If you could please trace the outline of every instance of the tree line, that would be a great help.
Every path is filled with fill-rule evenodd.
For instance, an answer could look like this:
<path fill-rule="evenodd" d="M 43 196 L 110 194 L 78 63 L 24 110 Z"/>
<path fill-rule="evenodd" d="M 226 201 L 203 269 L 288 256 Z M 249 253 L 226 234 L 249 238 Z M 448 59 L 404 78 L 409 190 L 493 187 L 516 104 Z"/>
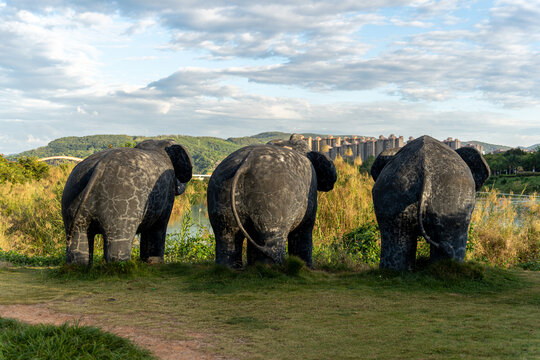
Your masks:
<path fill-rule="evenodd" d="M 493 175 L 510 174 L 514 174 L 522 172 L 540 172 L 540 148 L 538 148 L 533 152 L 527 152 L 517 148 L 511 149 L 505 152 L 494 154 L 488 154 L 484 156 L 489 165 Z"/>

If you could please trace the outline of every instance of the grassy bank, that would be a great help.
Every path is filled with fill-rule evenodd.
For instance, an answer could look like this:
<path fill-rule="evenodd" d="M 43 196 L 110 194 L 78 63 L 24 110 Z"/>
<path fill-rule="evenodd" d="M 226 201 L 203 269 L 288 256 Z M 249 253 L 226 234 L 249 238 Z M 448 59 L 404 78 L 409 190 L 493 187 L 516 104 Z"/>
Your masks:
<path fill-rule="evenodd" d="M 199 341 L 201 353 L 236 359 L 397 359 L 531 359 L 540 356 L 540 273 L 498 269 L 475 264 L 456 265 L 448 264 L 404 274 L 367 270 L 356 272 L 331 273 L 302 269 L 297 276 L 288 276 L 275 267 L 257 266 L 240 272 L 210 265 L 169 264 L 144 268 L 134 267 L 131 273 L 88 276 L 80 272 L 64 272 L 32 268 L 0 268 L 0 304 L 27 303 L 46 303 L 53 311 L 89 318 L 105 326 L 139 326 L 150 335 L 170 340 Z"/>

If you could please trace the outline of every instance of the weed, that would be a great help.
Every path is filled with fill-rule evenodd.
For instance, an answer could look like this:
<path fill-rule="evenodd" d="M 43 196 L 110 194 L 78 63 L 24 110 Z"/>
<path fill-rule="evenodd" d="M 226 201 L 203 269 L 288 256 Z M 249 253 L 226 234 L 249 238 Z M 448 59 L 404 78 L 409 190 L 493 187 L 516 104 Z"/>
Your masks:
<path fill-rule="evenodd" d="M 288 275 L 289 276 L 298 276 L 300 272 L 305 265 L 304 261 L 299 258 L 295 256 L 288 256 L 282 266 L 284 273 Z"/>

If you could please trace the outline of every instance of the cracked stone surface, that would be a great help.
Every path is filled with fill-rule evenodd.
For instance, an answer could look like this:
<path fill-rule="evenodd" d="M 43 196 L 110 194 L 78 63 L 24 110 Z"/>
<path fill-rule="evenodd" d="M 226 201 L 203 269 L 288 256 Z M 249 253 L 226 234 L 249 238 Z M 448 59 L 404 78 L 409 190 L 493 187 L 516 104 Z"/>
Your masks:
<path fill-rule="evenodd" d="M 442 142 L 428 136 L 423 136 L 411 142 L 394 154 L 382 153 L 383 157 L 374 162 L 376 183 L 373 188 L 373 198 L 375 211 L 381 234 L 381 256 L 380 267 L 398 270 L 407 270 L 414 266 L 418 236 L 429 237 L 431 261 L 450 259 L 462 261 L 465 255 L 468 228 L 475 203 L 475 190 L 483 184 L 489 175 L 489 167 L 479 152 L 474 149 L 464 151 L 467 161 L 461 158 L 461 153 L 453 150 Z"/>
<path fill-rule="evenodd" d="M 240 224 L 257 245 L 248 241 L 248 265 L 257 261 L 266 262 L 283 262 L 287 241 L 289 254 L 298 256 L 311 267 L 312 261 L 312 233 L 317 207 L 317 190 L 328 191 L 332 189 L 337 177 L 333 162 L 326 156 L 320 153 L 310 152 L 305 142 L 292 137 L 289 141 L 277 140 L 264 145 L 247 146 L 231 154 L 223 160 L 213 173 L 208 185 L 208 209 L 210 221 L 216 237 L 216 263 L 235 267 L 242 266 L 242 244 L 246 236 Z M 235 190 L 235 208 L 238 215 L 239 223 L 235 218 L 232 203 L 232 186 L 237 176 Z"/>
<path fill-rule="evenodd" d="M 104 241 L 104 255 L 107 262 L 130 259 L 132 242 L 136 234 L 141 234 L 141 257 L 144 261 L 151 257 L 163 258 L 166 229 L 173 205 L 175 194 L 184 189 L 192 174 L 192 165 L 191 158 L 185 148 L 171 140 L 145 140 L 133 148 L 111 149 L 96 153 L 85 159 L 74 168 L 66 183 L 62 198 L 62 212 L 67 238 L 66 258 L 68 263 L 88 264 L 92 262 L 94 235 L 103 233 Z"/>

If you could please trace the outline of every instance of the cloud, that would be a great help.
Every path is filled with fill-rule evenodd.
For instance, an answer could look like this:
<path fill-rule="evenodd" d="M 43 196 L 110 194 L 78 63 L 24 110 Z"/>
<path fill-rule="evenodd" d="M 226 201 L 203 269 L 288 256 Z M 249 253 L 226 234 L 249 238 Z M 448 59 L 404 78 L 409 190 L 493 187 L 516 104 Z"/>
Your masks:
<path fill-rule="evenodd" d="M 538 110 L 540 95 L 540 22 L 539 3 L 521 0 L 495 1 L 488 10 L 474 0 L 386 0 L 377 2 L 339 1 L 232 1 L 153 1 L 131 0 L 86 2 L 58 0 L 31 1 L 22 0 L 0 6 L 0 122 L 12 141 L 0 139 L 0 152 L 19 151 L 29 147 L 26 129 L 32 128 L 35 141 L 67 135 L 111 132 L 138 134 L 179 133 L 226 136 L 247 135 L 266 130 L 339 132 L 372 135 L 400 132 L 404 135 L 459 136 L 465 140 L 476 138 L 480 128 L 483 139 L 517 144 L 540 133 L 534 117 L 521 118 L 521 109 Z M 472 15 L 464 20 L 463 11 Z"/>

